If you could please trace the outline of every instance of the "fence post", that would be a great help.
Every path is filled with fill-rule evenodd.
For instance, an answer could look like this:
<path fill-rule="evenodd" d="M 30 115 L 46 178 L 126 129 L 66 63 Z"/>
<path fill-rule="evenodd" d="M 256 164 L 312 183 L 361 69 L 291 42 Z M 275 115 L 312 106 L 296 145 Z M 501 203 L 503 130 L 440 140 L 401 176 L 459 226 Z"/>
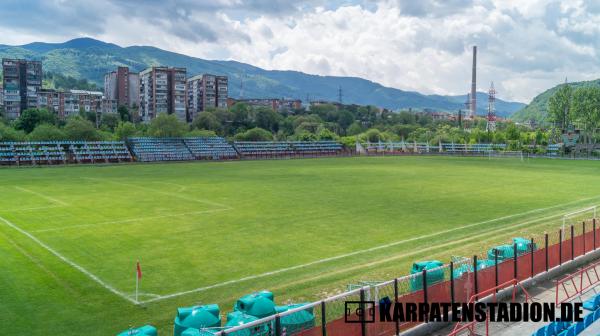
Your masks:
<path fill-rule="evenodd" d="M 586 253 L 586 238 L 585 236 L 586 232 L 586 228 L 585 221 L 582 222 L 583 234 L 583 255 L 587 254 Z"/>
<path fill-rule="evenodd" d="M 365 317 L 366 319 L 365 313 L 366 315 L 365 302 L 365 292 L 364 287 L 360 289 L 360 302 L 361 300 L 360 306 L 362 314 L 361 319 L 361 334 L 362 336 L 366 336 L 366 324 Z"/>
<path fill-rule="evenodd" d="M 326 304 L 324 300 L 322 301 L 321 302 L 321 312 L 322 336 L 326 336 L 327 335 L 326 320 Z"/>
<path fill-rule="evenodd" d="M 452 262 L 450 262 L 450 290 L 451 304 L 454 305 L 455 301 L 454 282 L 454 274 L 453 276 L 454 270 L 454 263 Z"/>
<path fill-rule="evenodd" d="M 571 233 L 570 235 L 571 237 L 571 260 L 575 259 L 574 258 L 574 227 L 572 224 L 570 229 Z"/>
<path fill-rule="evenodd" d="M 275 318 L 275 336 L 280 336 L 282 335 L 281 330 L 281 325 L 280 316 L 277 314 Z"/>
<path fill-rule="evenodd" d="M 495 247 L 494 249 L 494 253 L 495 271 L 495 284 L 496 290 L 495 288 L 496 294 L 498 291 L 499 279 L 498 260 L 498 251 Z"/>
<path fill-rule="evenodd" d="M 514 274 L 514 279 L 517 279 L 518 272 L 517 261 L 517 245 L 515 242 L 513 245 L 513 256 L 514 264 L 513 262 Z"/>
<path fill-rule="evenodd" d="M 548 245 L 548 234 L 549 233 L 545 232 L 545 269 L 547 273 L 548 271 L 549 267 L 549 263 L 548 256 L 549 258 Z"/>
<path fill-rule="evenodd" d="M 530 247 L 531 259 L 531 278 L 535 277 L 534 276 L 534 239 L 532 236 L 531 241 Z"/>
<path fill-rule="evenodd" d="M 478 291 L 478 286 L 477 267 L 477 257 L 478 256 L 474 255 L 473 260 L 473 266 L 474 284 L 474 292 L 476 301 L 478 299 L 477 295 Z"/>
<path fill-rule="evenodd" d="M 596 247 L 596 218 L 593 218 L 593 248 L 595 251 Z"/>
<path fill-rule="evenodd" d="M 426 305 L 428 301 L 427 284 L 427 270 L 425 269 L 423 269 L 422 274 L 423 296 L 423 301 Z"/>
<path fill-rule="evenodd" d="M 563 228 L 559 229 L 559 265 L 562 265 L 562 233 L 562 229 Z"/>
<path fill-rule="evenodd" d="M 395 301 L 394 301 L 397 305 L 398 301 L 399 294 L 398 291 L 398 280 L 396 277 L 394 280 L 394 293 Z M 395 319 L 396 334 L 397 336 L 400 332 L 399 321 L 399 319 Z"/>

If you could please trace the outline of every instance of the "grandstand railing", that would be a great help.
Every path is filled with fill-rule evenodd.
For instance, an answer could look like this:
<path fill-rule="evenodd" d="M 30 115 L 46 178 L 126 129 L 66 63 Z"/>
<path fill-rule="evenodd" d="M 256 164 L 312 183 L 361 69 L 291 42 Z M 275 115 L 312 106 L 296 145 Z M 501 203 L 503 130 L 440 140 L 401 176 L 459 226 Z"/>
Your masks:
<path fill-rule="evenodd" d="M 259 325 L 265 325 L 271 335 L 291 335 L 314 336 L 320 335 L 337 336 L 380 336 L 395 335 L 416 326 L 419 322 L 379 322 L 379 303 L 387 297 L 392 303 L 421 302 L 434 302 L 467 303 L 472 300 L 477 300 L 494 293 L 504 285 L 511 284 L 516 288 L 516 284 L 540 274 L 551 271 L 576 258 L 597 250 L 599 241 L 600 229 L 596 227 L 596 218 L 572 226 L 568 238 L 563 240 L 562 228 L 553 234 L 545 233 L 542 237 L 531 237 L 531 242 L 539 246 L 536 250 L 531 243 L 529 250 L 521 253 L 514 253 L 513 257 L 500 262 L 496 256 L 492 266 L 482 267 L 476 255 L 471 258 L 464 258 L 434 269 L 359 288 L 279 314 L 271 316 L 237 327 L 222 330 L 216 335 L 237 335 L 241 332 L 246 335 L 263 335 L 252 331 Z M 359 323 L 345 323 L 345 301 L 375 301 L 375 306 L 373 312 L 375 321 L 371 324 L 361 319 Z M 304 330 L 290 332 L 280 329 L 280 320 L 288 315 L 304 309 L 314 309 L 315 325 Z M 426 273 L 437 271 L 443 273 L 443 278 L 432 282 Z M 591 272 L 592 266 L 586 268 L 587 272 Z M 517 252 L 517 243 L 513 249 Z"/>
<path fill-rule="evenodd" d="M 266 159 L 311 157 L 334 156 L 347 156 L 353 153 L 347 150 L 339 143 L 335 141 L 235 141 L 234 146 L 242 158 L 255 159 Z"/>

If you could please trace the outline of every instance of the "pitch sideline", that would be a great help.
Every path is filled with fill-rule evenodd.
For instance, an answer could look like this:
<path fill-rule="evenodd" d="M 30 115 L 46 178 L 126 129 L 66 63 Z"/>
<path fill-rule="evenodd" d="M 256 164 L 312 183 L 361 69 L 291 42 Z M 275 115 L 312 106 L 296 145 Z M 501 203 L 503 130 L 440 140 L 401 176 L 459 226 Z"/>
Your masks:
<path fill-rule="evenodd" d="M 58 252 L 28 232 L 22 229 L 15 224 L 0 216 L 0 221 L 4 222 L 8 226 L 29 238 L 40 246 L 45 249 L 49 252 L 53 254 L 61 260 L 79 271 L 106 289 L 120 297 L 134 304 L 137 304 L 137 302 L 122 292 L 116 289 L 110 285 L 106 283 L 83 267 L 68 259 Z"/>

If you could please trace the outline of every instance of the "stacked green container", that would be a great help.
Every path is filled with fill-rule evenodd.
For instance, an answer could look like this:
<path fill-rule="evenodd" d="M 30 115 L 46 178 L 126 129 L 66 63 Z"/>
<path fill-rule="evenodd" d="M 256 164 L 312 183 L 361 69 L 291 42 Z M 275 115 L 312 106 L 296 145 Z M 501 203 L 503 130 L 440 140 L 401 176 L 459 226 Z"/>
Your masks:
<path fill-rule="evenodd" d="M 431 261 L 415 262 L 411 269 L 411 274 L 418 274 L 423 272 L 423 270 L 427 270 L 426 278 L 428 286 L 432 284 L 437 283 L 443 281 L 444 277 L 444 269 L 434 269 L 443 266 L 442 262 L 435 260 Z M 423 288 L 423 281 L 422 277 L 416 277 L 411 278 L 411 290 L 414 291 L 419 290 Z"/>
<path fill-rule="evenodd" d="M 177 309 L 177 315 L 174 322 L 174 336 L 181 336 L 184 331 L 189 328 L 200 330 L 204 328 L 217 328 L 221 326 L 221 322 L 219 314 L 220 313 L 219 306 L 215 304 L 209 304 L 211 305 L 196 306 Z"/>
<path fill-rule="evenodd" d="M 313 309 L 312 307 L 281 317 L 281 327 L 287 334 L 291 334 L 312 328 L 315 324 L 315 319 Z M 285 306 L 278 306 L 277 309 L 278 312 L 285 311 L 301 307 L 306 305 L 310 303 L 300 303 L 296 304 L 292 304 Z"/>
<path fill-rule="evenodd" d="M 275 308 L 274 298 L 272 292 L 266 291 L 258 292 L 246 295 L 237 300 L 234 307 L 234 311 L 239 311 L 252 316 L 259 318 L 267 317 L 268 316 L 273 315 L 277 312 Z"/>

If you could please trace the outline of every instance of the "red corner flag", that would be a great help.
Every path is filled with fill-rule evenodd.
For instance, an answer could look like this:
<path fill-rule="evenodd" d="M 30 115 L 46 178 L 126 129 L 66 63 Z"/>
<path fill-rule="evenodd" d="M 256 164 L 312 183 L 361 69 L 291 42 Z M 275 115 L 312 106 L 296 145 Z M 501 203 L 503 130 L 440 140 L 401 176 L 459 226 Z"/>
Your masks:
<path fill-rule="evenodd" d="M 142 273 L 139 261 L 138 260 L 136 267 L 137 274 L 137 278 L 140 279 L 142 278 Z"/>

